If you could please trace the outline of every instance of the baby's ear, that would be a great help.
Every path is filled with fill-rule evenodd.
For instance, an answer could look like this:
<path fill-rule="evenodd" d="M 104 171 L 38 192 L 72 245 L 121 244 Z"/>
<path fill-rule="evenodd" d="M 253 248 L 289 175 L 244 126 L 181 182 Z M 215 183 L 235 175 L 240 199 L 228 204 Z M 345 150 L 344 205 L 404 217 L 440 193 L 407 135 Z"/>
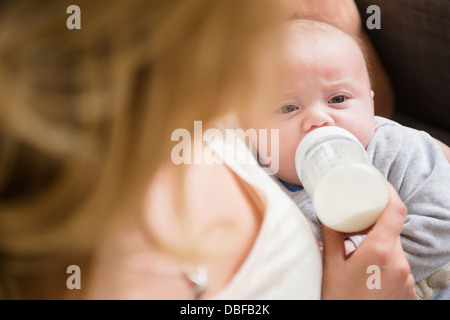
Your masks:
<path fill-rule="evenodd" d="M 369 91 L 371 92 L 371 98 L 372 106 L 374 106 L 374 91 L 373 90 Z"/>

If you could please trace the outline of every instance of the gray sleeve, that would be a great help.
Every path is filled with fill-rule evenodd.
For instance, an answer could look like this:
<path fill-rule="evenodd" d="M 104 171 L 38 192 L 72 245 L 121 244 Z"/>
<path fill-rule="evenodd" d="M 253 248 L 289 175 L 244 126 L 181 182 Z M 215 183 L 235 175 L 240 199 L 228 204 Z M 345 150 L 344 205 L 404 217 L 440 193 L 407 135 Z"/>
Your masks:
<path fill-rule="evenodd" d="M 408 214 L 401 235 L 401 242 L 411 267 L 412 273 L 416 281 L 420 281 L 436 271 L 450 260 L 450 166 L 442 151 L 433 138 L 424 132 L 401 126 L 391 121 L 387 121 L 379 127 L 367 151 L 373 163 L 391 183 L 395 187 L 408 209 Z"/>

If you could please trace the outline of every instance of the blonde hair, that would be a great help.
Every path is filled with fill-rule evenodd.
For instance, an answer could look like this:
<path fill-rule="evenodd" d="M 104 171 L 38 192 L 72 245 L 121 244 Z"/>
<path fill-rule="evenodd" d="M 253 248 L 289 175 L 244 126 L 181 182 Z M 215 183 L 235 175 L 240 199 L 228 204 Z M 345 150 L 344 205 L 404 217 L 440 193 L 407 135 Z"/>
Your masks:
<path fill-rule="evenodd" d="M 0 298 L 49 298 L 60 297 L 65 284 L 65 268 L 75 261 L 83 261 L 87 267 L 96 240 L 116 214 L 138 210 L 151 179 L 160 166 L 170 158 L 170 135 L 175 128 L 190 128 L 194 120 L 209 121 L 227 111 L 256 104 L 255 97 L 260 96 L 261 68 L 269 68 L 258 59 L 278 44 L 274 40 L 262 41 L 276 27 L 282 18 L 272 0 L 217 0 L 182 0 L 76 1 L 81 10 L 81 30 L 69 30 L 66 26 L 66 2 L 30 0 L 25 2 L 9 1 L 2 4 L 0 23 Z"/>

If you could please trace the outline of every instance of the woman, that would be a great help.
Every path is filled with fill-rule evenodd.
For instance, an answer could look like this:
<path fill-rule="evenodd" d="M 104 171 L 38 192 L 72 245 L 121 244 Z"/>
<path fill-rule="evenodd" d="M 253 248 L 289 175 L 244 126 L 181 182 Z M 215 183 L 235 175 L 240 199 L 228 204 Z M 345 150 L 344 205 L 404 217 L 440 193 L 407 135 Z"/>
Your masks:
<path fill-rule="evenodd" d="M 392 191 L 388 207 L 361 247 L 346 260 L 343 253 L 343 235 L 324 228 L 323 270 L 318 247 L 300 214 L 287 199 L 273 201 L 272 187 L 242 168 L 224 164 L 176 166 L 171 160 L 172 134 L 176 129 L 191 128 L 195 120 L 201 120 L 204 129 L 221 116 L 233 111 L 257 128 L 263 121 L 257 110 L 273 105 L 282 68 L 279 58 L 282 49 L 281 24 L 284 17 L 272 1 L 131 1 L 80 1 L 81 30 L 67 30 L 65 8 L 59 1 L 27 1 L 26 5 L 8 1 L 3 5 L 0 27 L 1 160 L 0 246 L 1 294 L 6 299 L 78 298 L 137 299 L 234 298 L 241 287 L 246 289 L 239 298 L 281 298 L 284 292 L 292 293 L 292 298 L 396 298 L 414 298 L 413 280 L 399 241 L 399 234 L 405 215 L 404 205 Z M 366 284 L 368 264 L 381 267 L 381 290 L 370 290 Z M 81 269 L 81 290 L 68 290 L 66 269 L 75 264 Z M 285 261 L 276 253 L 282 243 L 289 247 Z M 289 236 L 281 243 L 275 231 L 279 225 Z M 269 269 L 257 261 L 260 255 L 275 263 Z M 244 276 L 253 270 L 255 277 L 249 284 Z M 265 249 L 260 243 L 270 244 L 272 238 L 277 246 Z M 263 274 L 280 275 L 279 279 L 265 279 Z M 290 224 L 277 217 L 277 210 Z"/>

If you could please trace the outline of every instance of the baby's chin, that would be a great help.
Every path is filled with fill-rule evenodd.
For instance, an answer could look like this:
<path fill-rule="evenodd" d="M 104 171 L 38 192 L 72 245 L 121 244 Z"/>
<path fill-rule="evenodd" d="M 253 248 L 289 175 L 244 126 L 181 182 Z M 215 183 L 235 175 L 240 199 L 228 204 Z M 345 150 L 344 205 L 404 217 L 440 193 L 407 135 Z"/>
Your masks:
<path fill-rule="evenodd" d="M 302 185 L 297 175 L 289 175 L 277 174 L 276 177 L 288 184 L 294 186 L 302 186 Z"/>

